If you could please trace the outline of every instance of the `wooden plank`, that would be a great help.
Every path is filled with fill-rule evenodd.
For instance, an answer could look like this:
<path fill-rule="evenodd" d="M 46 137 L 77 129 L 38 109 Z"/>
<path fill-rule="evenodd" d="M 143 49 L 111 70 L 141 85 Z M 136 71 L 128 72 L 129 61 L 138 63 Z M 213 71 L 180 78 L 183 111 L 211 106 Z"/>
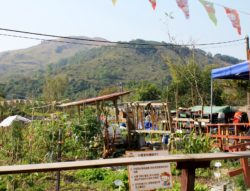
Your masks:
<path fill-rule="evenodd" d="M 0 174 L 15 174 L 22 173 L 39 172 L 43 172 L 63 170 L 70 170 L 79 169 L 94 168 L 114 166 L 122 166 L 142 164 L 160 163 L 165 162 L 181 162 L 189 161 L 194 162 L 199 161 L 222 160 L 227 159 L 250 158 L 250 151 L 246 151 L 242 152 L 238 152 L 218 153 L 214 153 L 192 154 L 182 154 L 165 156 L 149 157 L 127 158 L 106 159 L 96 160 L 89 160 L 69 162 L 51 163 L 36 164 L 24 165 L 4 166 L 0 166 Z"/>
<path fill-rule="evenodd" d="M 239 175 L 243 172 L 243 169 L 241 168 L 237 168 L 239 169 L 232 170 L 228 172 L 228 175 L 231 177 Z"/>
<path fill-rule="evenodd" d="M 143 133 L 156 134 L 170 134 L 170 131 L 155 130 L 131 130 L 131 132 Z"/>
<path fill-rule="evenodd" d="M 209 135 L 213 138 L 221 138 L 219 139 L 226 138 L 232 139 L 243 140 L 250 140 L 250 136 L 242 136 L 228 135 L 229 136 L 225 135 L 217 135 L 211 134 L 213 135 Z"/>
<path fill-rule="evenodd" d="M 177 167 L 175 168 L 180 169 L 195 168 L 208 168 L 210 165 L 210 160 L 208 161 L 203 161 L 187 162 L 177 162 Z"/>
<path fill-rule="evenodd" d="M 173 121 L 182 122 L 194 122 L 194 119 L 190 118 L 173 118 Z"/>
<path fill-rule="evenodd" d="M 244 143 L 231 146 L 230 146 L 227 148 L 231 151 L 235 149 L 239 149 L 237 150 L 241 149 L 245 149 L 247 147 L 245 146 L 250 146 L 250 142 L 246 143 Z"/>
<path fill-rule="evenodd" d="M 249 126 L 249 123 L 219 123 L 215 124 L 207 124 L 207 126 L 212 127 L 216 127 L 221 126 L 222 127 L 237 126 Z"/>
<path fill-rule="evenodd" d="M 197 119 L 198 122 L 202 122 L 209 123 L 210 121 L 210 119 Z"/>
<path fill-rule="evenodd" d="M 104 101 L 110 101 L 117 100 L 119 97 L 130 93 L 132 91 L 126 91 L 124 92 L 119 92 L 106 95 L 96 97 L 92 98 L 84 99 L 85 100 L 76 101 L 68 103 L 65 103 L 58 106 L 59 107 L 69 107 L 78 105 L 89 104 L 93 104 L 97 102 Z"/>

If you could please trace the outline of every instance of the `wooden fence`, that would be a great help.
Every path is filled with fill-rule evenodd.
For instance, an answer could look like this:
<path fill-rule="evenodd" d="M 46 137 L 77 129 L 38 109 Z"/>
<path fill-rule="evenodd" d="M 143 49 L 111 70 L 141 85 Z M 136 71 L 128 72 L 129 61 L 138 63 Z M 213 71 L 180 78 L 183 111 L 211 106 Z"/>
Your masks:
<path fill-rule="evenodd" d="M 123 158 L 110 159 L 90 160 L 67 162 L 48 163 L 38 164 L 21 165 L 7 166 L 0 166 L 0 175 L 9 174 L 29 173 L 40 172 L 60 171 L 65 170 L 71 170 L 91 168 L 95 168 L 117 166 L 135 165 L 142 164 L 158 163 L 167 162 L 177 162 L 177 168 L 182 170 L 181 181 L 181 191 L 190 191 L 194 190 L 195 174 L 195 168 L 206 168 L 210 166 L 210 162 L 213 160 L 238 159 L 242 159 L 247 160 L 250 156 L 250 151 L 245 151 L 243 152 L 212 153 L 194 154 L 182 154 L 165 156 L 149 157 Z M 250 188 L 250 181 L 249 172 L 250 168 L 248 166 L 243 168 L 243 172 L 245 180 L 246 185 Z"/>

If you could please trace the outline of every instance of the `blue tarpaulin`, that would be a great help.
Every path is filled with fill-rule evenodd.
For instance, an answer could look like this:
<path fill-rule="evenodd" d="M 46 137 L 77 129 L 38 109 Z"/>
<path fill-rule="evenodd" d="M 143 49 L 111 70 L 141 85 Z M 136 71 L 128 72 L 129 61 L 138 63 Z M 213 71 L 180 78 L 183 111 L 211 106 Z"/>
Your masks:
<path fill-rule="evenodd" d="M 244 61 L 244 62 L 237 64 L 231 66 L 214 69 L 211 72 L 211 97 L 210 116 L 210 121 L 212 121 L 213 105 L 213 79 L 227 79 L 246 80 L 250 80 L 250 74 L 249 76 L 250 70 L 250 66 L 249 61 Z"/>
<path fill-rule="evenodd" d="M 234 79 L 249 80 L 249 61 L 244 61 L 244 62 L 237 64 L 231 66 L 214 69 L 211 72 L 211 78 L 214 79 Z"/>

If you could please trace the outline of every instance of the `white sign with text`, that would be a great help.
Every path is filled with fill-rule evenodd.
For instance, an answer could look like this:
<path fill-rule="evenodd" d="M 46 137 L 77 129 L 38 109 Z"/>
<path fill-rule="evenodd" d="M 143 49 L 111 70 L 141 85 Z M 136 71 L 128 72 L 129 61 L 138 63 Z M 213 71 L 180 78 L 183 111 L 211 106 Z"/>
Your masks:
<path fill-rule="evenodd" d="M 172 186 L 172 178 L 171 174 L 170 163 L 157 163 L 153 164 L 137 165 L 132 165 L 128 166 L 129 174 L 129 180 L 130 190 L 133 191 L 141 191 L 152 190 L 162 188 L 171 188 Z M 169 152 L 165 151 L 148 151 L 138 152 L 134 151 L 136 152 L 126 152 L 126 156 L 131 157 L 140 157 L 159 156 L 167 156 Z"/>

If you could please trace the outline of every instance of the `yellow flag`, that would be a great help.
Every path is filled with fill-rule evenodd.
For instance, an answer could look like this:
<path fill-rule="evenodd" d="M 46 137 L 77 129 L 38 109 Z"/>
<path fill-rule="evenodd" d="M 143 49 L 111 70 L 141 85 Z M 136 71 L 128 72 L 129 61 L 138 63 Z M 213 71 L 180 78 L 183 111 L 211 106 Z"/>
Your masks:
<path fill-rule="evenodd" d="M 118 0 L 112 0 L 113 5 L 115 6 L 117 1 Z"/>

